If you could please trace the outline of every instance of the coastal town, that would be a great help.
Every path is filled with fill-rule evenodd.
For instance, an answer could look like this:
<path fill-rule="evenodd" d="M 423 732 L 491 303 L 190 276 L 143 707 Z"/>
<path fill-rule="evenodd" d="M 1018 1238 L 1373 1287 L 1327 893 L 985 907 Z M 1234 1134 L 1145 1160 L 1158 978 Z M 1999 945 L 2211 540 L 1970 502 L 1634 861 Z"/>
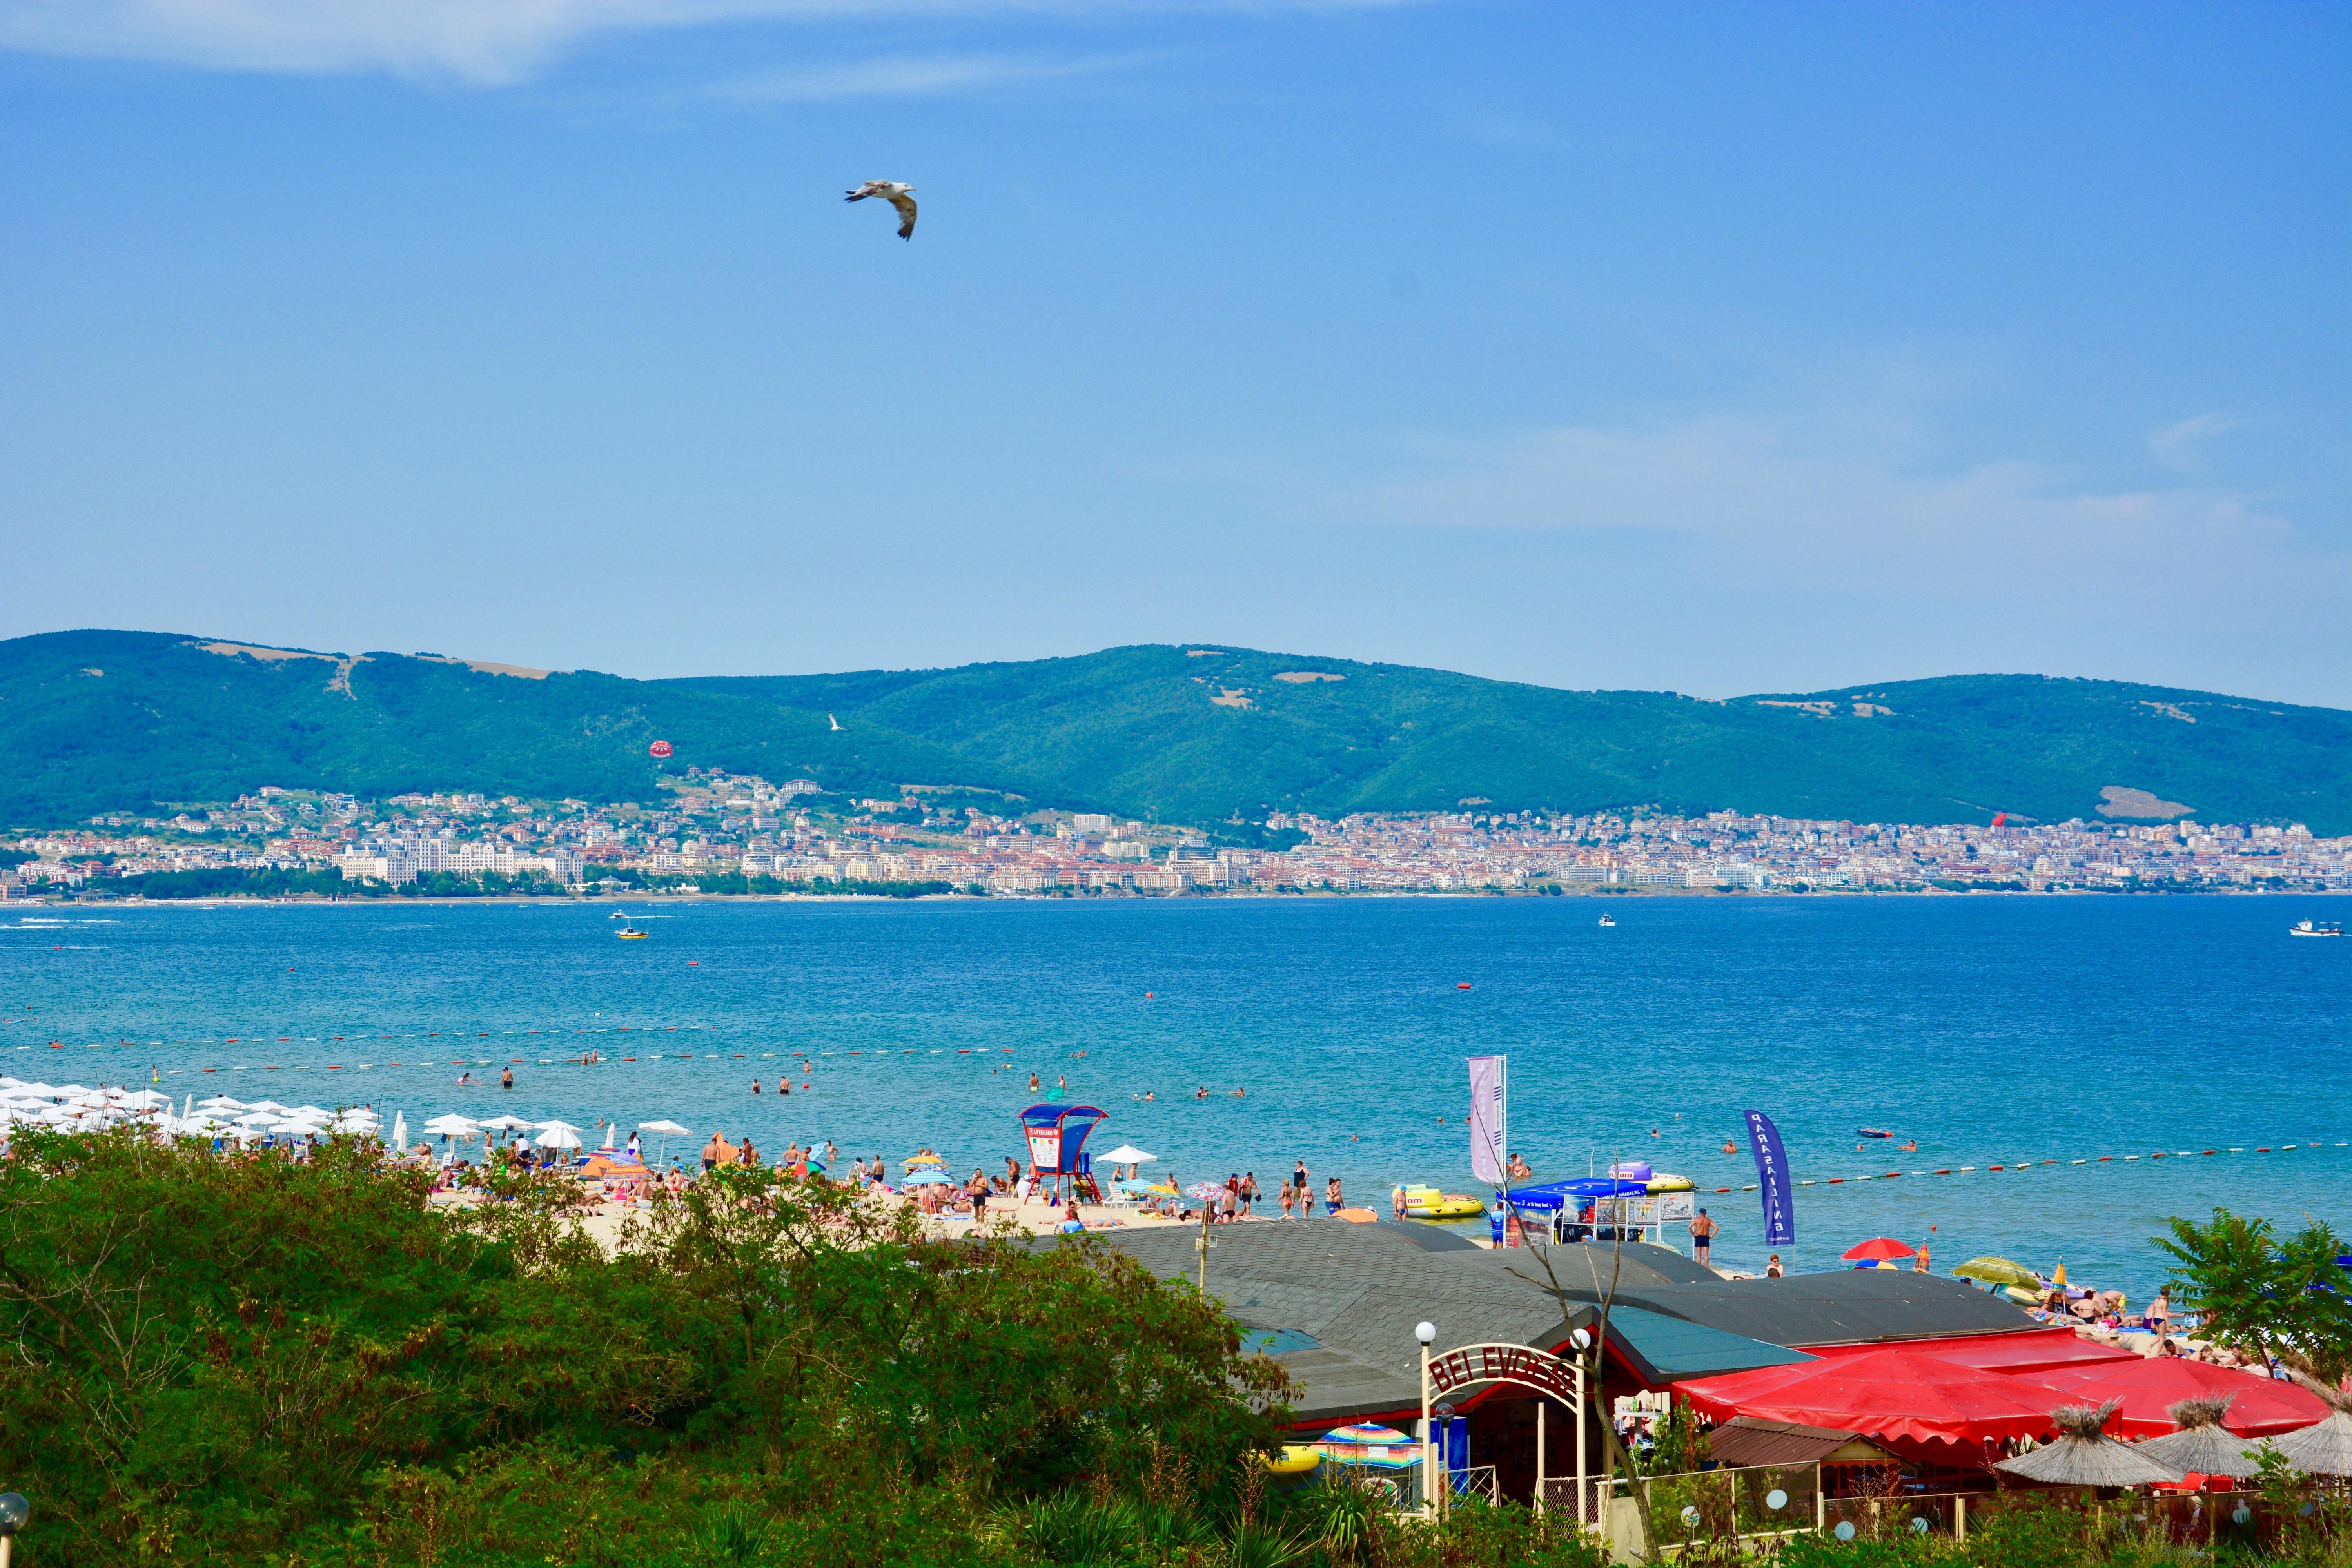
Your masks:
<path fill-rule="evenodd" d="M 1483 811 L 1475 801 L 1446 813 L 1352 815 L 1334 820 L 1277 812 L 1204 831 L 1083 812 L 1035 809 L 1023 798 L 951 786 L 907 785 L 895 799 L 831 795 L 818 783 L 691 770 L 664 782 L 664 799 L 653 806 L 415 792 L 383 798 L 266 787 L 222 806 L 161 816 L 103 816 L 72 830 L 25 834 L 0 845 L 0 895 L 16 898 L 137 893 L 157 874 L 281 872 L 352 889 L 754 893 L 893 890 L 1019 896 L 1348 893 L 1528 893 L 2326 890 L 2352 887 L 2352 837 L 2318 838 L 2301 824 L 2121 823 L 2098 820 L 1924 825 L 1815 820 L 1720 811 L 1692 818 L 1633 810 L 1583 814 Z"/>

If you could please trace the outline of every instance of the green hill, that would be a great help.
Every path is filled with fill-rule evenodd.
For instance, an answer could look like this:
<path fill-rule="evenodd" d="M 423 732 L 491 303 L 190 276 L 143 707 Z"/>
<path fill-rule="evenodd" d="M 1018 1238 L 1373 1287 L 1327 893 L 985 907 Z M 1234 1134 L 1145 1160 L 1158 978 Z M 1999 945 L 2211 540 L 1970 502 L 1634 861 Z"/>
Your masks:
<path fill-rule="evenodd" d="M 1420 668 L 1228 648 L 1133 647 L 1068 658 L 931 670 L 780 678 L 709 679 L 667 683 L 829 710 L 923 738 L 1049 794 L 1166 820 L 1214 822 L 1276 808 L 1335 815 L 1355 810 L 1435 810 L 1482 798 L 1500 809 L 1651 805 L 1683 815 L 1729 806 L 1785 816 L 1889 821 L 1986 821 L 1998 810 L 2044 820 L 2095 816 L 2108 788 L 2145 792 L 2210 820 L 2295 819 L 2326 835 L 2352 831 L 2352 713 L 2119 683 L 2021 676 L 1953 677 L 1822 693 L 1768 695 L 1716 702 L 1660 692 L 1567 691 Z"/>
<path fill-rule="evenodd" d="M 1650 806 L 1885 821 L 1984 821 L 1998 810 L 2044 820 L 2092 816 L 2121 790 L 2124 808 L 2221 821 L 2301 820 L 2324 836 L 2352 832 L 2352 713 L 2128 684 L 2021 676 L 1962 677 L 1715 702 L 1665 693 L 1561 691 L 1421 668 L 1224 648 L 1133 647 L 1068 658 L 917 671 L 640 681 L 591 672 L 514 673 L 425 656 L 307 654 L 152 633 L 79 631 L 0 641 L 0 825 L 42 826 L 167 802 L 219 801 L 266 784 L 379 795 L 418 788 L 604 800 L 652 798 L 657 772 L 646 749 L 656 738 L 677 748 L 672 763 L 812 778 L 852 794 L 917 782 L 1015 790 L 1047 804 L 1204 825 L 1262 820 L 1265 811 L 1440 810 L 1475 800 L 1500 809 Z"/>
<path fill-rule="evenodd" d="M 778 777 L 810 776 L 837 790 L 869 791 L 965 767 L 931 745 L 866 724 L 835 732 L 822 714 L 792 711 L 762 699 L 709 693 L 590 672 L 502 674 L 438 658 L 373 653 L 353 659 L 149 633 L 80 630 L 0 641 L 0 825 L 55 826 L 106 811 L 152 811 L 157 803 L 221 801 L 265 784 L 382 795 L 414 790 L 456 790 L 601 801 L 653 799 L 658 772 L 646 749 L 656 738 L 671 742 L 678 760 Z"/>

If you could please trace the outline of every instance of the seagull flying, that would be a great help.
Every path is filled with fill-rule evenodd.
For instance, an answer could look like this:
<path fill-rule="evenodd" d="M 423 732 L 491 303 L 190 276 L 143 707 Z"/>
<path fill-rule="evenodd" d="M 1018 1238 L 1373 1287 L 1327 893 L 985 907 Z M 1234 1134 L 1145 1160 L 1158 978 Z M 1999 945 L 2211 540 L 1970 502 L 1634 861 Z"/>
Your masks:
<path fill-rule="evenodd" d="M 917 205 L 911 195 L 915 187 L 901 183 L 880 180 L 869 180 L 860 187 L 846 193 L 845 200 L 854 202 L 869 197 L 880 197 L 887 200 L 897 210 L 902 220 L 898 232 L 901 239 L 910 239 L 917 221 Z"/>

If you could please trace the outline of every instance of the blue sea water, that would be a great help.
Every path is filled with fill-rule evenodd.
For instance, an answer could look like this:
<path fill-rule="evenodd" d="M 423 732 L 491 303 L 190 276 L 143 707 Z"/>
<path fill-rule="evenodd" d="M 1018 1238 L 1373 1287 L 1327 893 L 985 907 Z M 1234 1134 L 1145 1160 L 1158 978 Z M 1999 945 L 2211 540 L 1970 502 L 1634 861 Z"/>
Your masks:
<path fill-rule="evenodd" d="M 1298 1159 L 1377 1208 L 1397 1180 L 1470 1191 L 1465 1057 L 1510 1057 L 1510 1142 L 1548 1178 L 1641 1158 L 1712 1188 L 1754 1182 L 1738 1114 L 1755 1106 L 1778 1121 L 1800 1179 L 1905 1173 L 1899 1179 L 1800 1188 L 1794 1268 L 1831 1268 L 1845 1246 L 1880 1233 L 1932 1243 L 1939 1269 L 1988 1251 L 2147 1294 L 2163 1270 L 2150 1240 L 2170 1215 L 2204 1215 L 2218 1205 L 2297 1226 L 2307 1214 L 2352 1229 L 2352 942 L 2289 940 L 2293 918 L 2336 913 L 2317 901 L 2269 897 L 1967 897 L 678 902 L 626 905 L 651 941 L 616 942 L 611 905 L 550 902 L 33 909 L 0 923 L 0 1071 L 55 1082 L 158 1084 L 174 1093 L 404 1110 L 412 1128 L 437 1113 L 680 1121 L 700 1137 L 715 1126 L 775 1154 L 795 1137 L 897 1158 L 929 1143 L 962 1173 L 1019 1150 L 1015 1113 L 1057 1090 L 1110 1111 L 1094 1147 L 1136 1142 L 1186 1182 L 1252 1169 L 1268 1189 Z M 1761 1265 L 1757 1194 L 1702 1196 L 1723 1225 L 1718 1264 Z M 1863 1125 L 1918 1140 L 1916 1154 L 1856 1142 Z M 772 1092 L 793 1052 L 809 1053 L 788 1100 Z"/>

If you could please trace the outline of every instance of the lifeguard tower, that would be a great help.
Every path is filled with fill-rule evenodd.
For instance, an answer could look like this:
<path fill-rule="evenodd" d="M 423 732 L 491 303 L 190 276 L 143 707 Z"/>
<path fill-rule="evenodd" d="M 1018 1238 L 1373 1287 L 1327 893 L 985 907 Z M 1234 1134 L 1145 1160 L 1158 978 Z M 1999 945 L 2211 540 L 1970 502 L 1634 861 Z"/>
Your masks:
<path fill-rule="evenodd" d="M 1086 1105 L 1036 1104 L 1019 1113 L 1030 1161 L 1040 1178 L 1054 1177 L 1055 1203 L 1064 1202 L 1063 1179 L 1090 1175 L 1090 1157 L 1084 1152 L 1084 1142 L 1094 1127 L 1108 1114 L 1101 1109 Z"/>

